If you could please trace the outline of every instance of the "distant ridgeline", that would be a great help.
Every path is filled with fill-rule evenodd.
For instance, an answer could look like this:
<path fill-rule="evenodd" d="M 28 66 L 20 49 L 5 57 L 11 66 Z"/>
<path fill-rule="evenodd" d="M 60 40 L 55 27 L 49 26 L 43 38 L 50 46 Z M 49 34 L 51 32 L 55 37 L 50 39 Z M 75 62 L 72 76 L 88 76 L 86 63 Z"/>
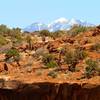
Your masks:
<path fill-rule="evenodd" d="M 94 25 L 87 22 L 85 22 L 78 20 L 74 19 L 68 20 L 65 18 L 60 18 L 54 21 L 49 24 L 45 24 L 40 22 L 36 22 L 23 29 L 23 31 L 30 32 L 38 31 L 45 30 L 50 30 L 48 31 L 52 32 L 60 30 L 69 30 L 72 26 L 76 25 L 80 26 L 78 25 L 83 26 L 94 26 Z"/>

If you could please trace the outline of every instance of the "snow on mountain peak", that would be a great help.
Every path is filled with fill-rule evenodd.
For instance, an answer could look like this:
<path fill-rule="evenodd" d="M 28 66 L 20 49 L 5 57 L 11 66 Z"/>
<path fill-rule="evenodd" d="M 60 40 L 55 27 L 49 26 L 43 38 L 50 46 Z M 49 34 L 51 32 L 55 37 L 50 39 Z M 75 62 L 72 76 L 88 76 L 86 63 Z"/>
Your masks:
<path fill-rule="evenodd" d="M 69 29 L 74 25 L 88 26 L 89 26 L 93 25 L 92 26 L 94 25 L 83 21 L 82 21 L 74 19 L 69 20 L 65 18 L 61 17 L 63 18 L 60 18 L 56 20 L 49 24 L 46 24 L 38 22 L 32 24 L 24 29 L 24 31 L 31 32 L 45 30 L 53 31 L 62 30 L 68 30 Z"/>
<path fill-rule="evenodd" d="M 68 23 L 68 20 L 65 18 L 62 17 L 48 24 L 48 26 L 49 28 L 55 25 L 56 24 L 64 24 Z"/>
<path fill-rule="evenodd" d="M 73 18 L 69 21 L 69 25 L 78 25 L 82 23 L 80 20 L 77 20 Z"/>
<path fill-rule="evenodd" d="M 61 24 L 66 23 L 69 21 L 67 19 L 62 17 L 63 18 L 60 18 L 54 21 L 56 23 L 63 23 Z"/>

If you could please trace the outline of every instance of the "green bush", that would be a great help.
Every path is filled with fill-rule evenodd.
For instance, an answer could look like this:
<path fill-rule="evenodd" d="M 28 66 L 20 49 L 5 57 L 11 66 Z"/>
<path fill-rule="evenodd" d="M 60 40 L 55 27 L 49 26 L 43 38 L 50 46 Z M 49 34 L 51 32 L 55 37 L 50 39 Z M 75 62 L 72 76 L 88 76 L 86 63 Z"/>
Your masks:
<path fill-rule="evenodd" d="M 97 66 L 97 62 L 92 60 L 93 59 L 88 59 L 87 61 L 86 59 L 86 64 L 93 69 L 95 69 Z"/>
<path fill-rule="evenodd" d="M 91 60 L 93 59 L 89 59 L 85 61 L 86 65 L 87 65 L 85 69 L 85 74 L 84 72 L 85 77 L 90 78 L 91 78 L 92 75 L 93 77 L 94 71 L 97 71 L 98 65 L 97 61 Z"/>
<path fill-rule="evenodd" d="M 19 52 L 15 49 L 11 49 L 6 52 L 6 56 L 12 57 L 13 56 L 19 56 Z"/>
<path fill-rule="evenodd" d="M 46 64 L 47 68 L 53 68 L 58 67 L 58 63 L 57 65 L 56 61 L 50 61 L 50 62 Z"/>
<path fill-rule="evenodd" d="M 55 78 L 57 77 L 57 72 L 53 71 L 50 71 L 48 74 L 48 76 L 52 76 L 50 77 Z"/>
<path fill-rule="evenodd" d="M 48 64 L 47 63 L 54 60 L 54 56 L 50 54 L 44 54 L 42 60 L 44 64 Z"/>
<path fill-rule="evenodd" d="M 65 62 L 68 64 L 72 64 L 76 59 L 74 55 L 74 52 L 68 51 L 67 51 L 65 55 Z"/>
<path fill-rule="evenodd" d="M 43 62 L 47 68 L 53 68 L 58 66 L 58 65 L 55 60 L 54 56 L 51 54 L 45 54 L 42 59 Z"/>
<path fill-rule="evenodd" d="M 9 59 L 13 57 L 13 60 L 17 62 L 18 66 L 19 64 L 20 55 L 19 52 L 15 49 L 11 49 L 7 51 L 5 55 L 6 59 L 5 57 L 5 61 L 9 61 Z"/>
<path fill-rule="evenodd" d="M 85 51 L 80 49 L 77 49 L 70 51 L 68 49 L 65 55 L 65 61 L 68 65 L 69 66 L 69 70 L 73 72 L 74 70 L 75 72 L 75 70 L 76 65 L 79 61 L 80 60 L 84 59 L 87 55 Z"/>
<path fill-rule="evenodd" d="M 65 59 L 64 59 L 66 63 L 66 65 L 67 63 L 69 67 L 69 71 L 73 71 L 71 72 L 75 71 L 76 63 L 77 65 L 78 59 L 77 60 L 76 55 L 74 51 L 67 51 L 65 55 Z"/>

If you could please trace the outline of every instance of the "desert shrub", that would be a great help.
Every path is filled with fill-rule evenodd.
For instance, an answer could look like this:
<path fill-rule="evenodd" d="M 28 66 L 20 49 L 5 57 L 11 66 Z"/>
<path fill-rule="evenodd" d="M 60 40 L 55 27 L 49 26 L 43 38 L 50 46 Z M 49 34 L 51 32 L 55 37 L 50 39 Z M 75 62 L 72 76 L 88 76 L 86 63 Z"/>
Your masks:
<path fill-rule="evenodd" d="M 86 65 L 87 65 L 85 69 L 85 74 L 84 72 L 85 77 L 90 78 L 91 78 L 91 75 L 92 77 L 95 71 L 100 71 L 98 69 L 98 65 L 97 61 L 91 60 L 93 59 L 89 59 L 85 61 Z"/>
<path fill-rule="evenodd" d="M 53 68 L 58 66 L 59 65 L 55 62 L 57 61 L 51 61 L 45 65 L 49 68 Z"/>
<path fill-rule="evenodd" d="M 17 62 L 18 66 L 19 64 L 20 56 L 19 52 L 15 49 L 11 49 L 7 51 L 5 55 L 6 59 L 5 57 L 5 61 L 8 61 L 9 63 L 9 59 L 13 57 L 13 60 Z"/>
<path fill-rule="evenodd" d="M 54 39 L 63 35 L 64 33 L 65 35 L 65 32 L 60 30 L 54 32 L 50 32 L 47 30 L 42 30 L 42 32 L 41 30 L 39 34 L 41 34 L 39 35 L 43 37 L 48 36 L 54 38 Z"/>
<path fill-rule="evenodd" d="M 21 43 L 23 40 L 22 36 L 20 35 L 22 34 L 16 34 L 15 37 L 11 37 L 15 40 L 16 43 Z"/>
<path fill-rule="evenodd" d="M 50 71 L 48 74 L 48 76 L 52 76 L 50 77 L 55 78 L 57 77 L 57 72 L 53 71 Z"/>
<path fill-rule="evenodd" d="M 75 48 L 75 52 L 74 50 L 76 58 L 79 60 L 81 60 L 85 58 L 86 56 L 87 58 L 87 53 L 83 50 L 79 48 L 77 48 L 76 50 Z"/>
<path fill-rule="evenodd" d="M 84 59 L 87 55 L 85 51 L 80 49 L 76 49 L 71 51 L 69 50 L 67 50 L 65 55 L 65 59 L 64 59 L 66 63 L 67 63 L 69 67 L 69 71 L 73 71 L 71 72 L 75 71 L 76 64 L 80 61 L 78 60 L 80 60 Z"/>
<path fill-rule="evenodd" d="M 0 35 L 0 46 L 7 44 L 8 42 L 4 36 Z"/>
<path fill-rule="evenodd" d="M 74 58 L 73 59 L 73 55 L 71 51 L 67 51 L 65 55 L 65 61 L 67 64 L 71 64 L 72 63 Z"/>
<path fill-rule="evenodd" d="M 15 38 L 16 37 L 11 37 L 11 41 L 13 46 L 15 47 L 21 45 L 23 41 L 22 37 L 19 35 Z"/>
<path fill-rule="evenodd" d="M 75 36 L 80 33 L 82 32 L 86 32 L 87 31 L 87 27 L 83 26 L 76 26 L 78 25 L 74 26 L 67 32 L 72 36 Z"/>
<path fill-rule="evenodd" d="M 63 56 L 65 55 L 66 51 L 65 47 L 59 47 L 61 48 L 57 48 L 58 53 L 59 51 L 58 58 L 58 64 L 60 67 L 61 61 Z"/>
<path fill-rule="evenodd" d="M 1 26 L 0 24 L 0 34 L 4 35 L 8 35 L 10 31 L 10 30 L 7 26 L 2 24 Z"/>
<path fill-rule="evenodd" d="M 3 25 L 0 25 L 0 34 L 4 36 L 10 36 L 14 38 L 17 38 L 19 34 L 20 35 L 22 33 L 20 28 L 15 28 L 11 29 L 5 25 L 1 24 Z M 16 37 L 16 35 L 17 35 L 17 36 Z"/>
<path fill-rule="evenodd" d="M 60 30 L 53 32 L 51 32 L 51 37 L 56 38 L 56 37 L 60 37 L 65 34 L 65 32 Z"/>
<path fill-rule="evenodd" d="M 99 51 L 100 49 L 100 43 L 94 43 L 96 44 L 92 46 L 91 49 L 92 50 L 94 50 Z"/>
<path fill-rule="evenodd" d="M 27 35 L 26 40 L 28 44 L 28 49 L 31 50 L 33 49 L 33 41 L 31 37 L 31 35 Z"/>
<path fill-rule="evenodd" d="M 50 32 L 47 30 L 43 30 L 39 32 L 40 36 L 50 36 Z"/>
<path fill-rule="evenodd" d="M 94 68 L 94 70 L 97 66 L 97 62 L 91 59 L 87 59 L 89 60 L 86 60 L 86 64 L 92 68 Z"/>
<path fill-rule="evenodd" d="M 69 67 L 69 71 L 73 71 L 71 72 L 75 71 L 75 67 L 78 61 L 76 57 L 76 54 L 72 51 L 67 51 L 65 55 L 65 59 L 64 59 L 66 63 L 67 63 Z"/>
<path fill-rule="evenodd" d="M 51 54 L 45 54 L 42 59 L 43 62 L 47 68 L 53 68 L 58 66 L 57 62 L 55 60 L 54 56 Z"/>
<path fill-rule="evenodd" d="M 42 60 L 45 64 L 49 62 L 54 60 L 54 56 L 52 54 L 48 54 L 48 53 L 44 55 L 43 54 L 43 59 Z"/>
<path fill-rule="evenodd" d="M 8 27 L 8 30 L 5 34 L 4 32 L 4 36 L 9 37 L 13 44 L 17 44 L 22 42 L 23 40 L 22 33 L 20 28 L 16 28 L 10 29 Z M 6 28 L 6 30 L 7 30 L 7 29 Z"/>
<path fill-rule="evenodd" d="M 19 52 L 15 49 L 11 49 L 6 52 L 6 56 L 12 57 L 13 56 L 19 56 Z"/>

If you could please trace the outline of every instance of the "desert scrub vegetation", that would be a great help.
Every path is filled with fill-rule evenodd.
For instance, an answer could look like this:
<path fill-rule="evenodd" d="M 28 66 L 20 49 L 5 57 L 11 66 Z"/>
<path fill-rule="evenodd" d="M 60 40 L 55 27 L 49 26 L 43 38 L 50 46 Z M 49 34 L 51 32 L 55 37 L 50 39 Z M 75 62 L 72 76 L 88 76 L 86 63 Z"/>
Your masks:
<path fill-rule="evenodd" d="M 0 25 L 0 44 L 3 45 L 7 44 L 7 42 L 9 42 L 13 44 L 14 45 L 21 43 L 23 40 L 22 33 L 20 28 L 12 28 L 12 29 L 8 27 L 5 25 Z"/>
<path fill-rule="evenodd" d="M 48 74 L 46 75 L 53 77 L 51 78 L 56 78 L 57 76 L 57 72 L 56 72 L 52 70 L 53 71 L 48 72 Z"/>
<path fill-rule="evenodd" d="M 58 53 L 59 51 L 58 58 L 58 64 L 60 67 L 62 58 L 66 53 L 66 48 L 64 47 L 59 47 L 61 48 L 57 48 Z"/>
<path fill-rule="evenodd" d="M 44 55 L 43 56 L 42 61 L 47 68 L 51 68 L 58 67 L 58 65 L 56 61 L 55 62 L 55 57 L 51 54 L 46 54 Z"/>
<path fill-rule="evenodd" d="M 12 57 L 14 62 L 15 61 L 18 65 L 19 66 L 20 66 L 19 62 L 20 58 L 20 55 L 18 50 L 14 49 L 9 49 L 11 50 L 6 51 L 5 57 L 5 61 L 8 62 L 10 62 L 10 60 Z"/>
<path fill-rule="evenodd" d="M 8 42 L 4 36 L 0 35 L 0 46 L 6 45 Z"/>
<path fill-rule="evenodd" d="M 63 36 L 65 33 L 66 35 L 66 32 L 59 30 L 58 31 L 52 32 L 51 33 L 51 37 L 55 39 L 56 38 Z"/>
<path fill-rule="evenodd" d="M 76 25 L 72 27 L 68 32 L 69 35 L 74 36 L 78 35 L 79 33 L 88 31 L 88 27 L 82 26 L 78 26 Z"/>
<path fill-rule="evenodd" d="M 5 25 L 1 24 L 0 27 L 0 34 L 4 36 L 10 35 L 10 29 Z"/>
<path fill-rule="evenodd" d="M 64 59 L 66 64 L 68 64 L 68 70 L 74 72 L 75 70 L 76 65 L 78 61 L 74 52 L 75 51 L 67 51 L 65 55 L 65 59 Z"/>
<path fill-rule="evenodd" d="M 18 44 L 22 42 L 23 40 L 23 36 L 21 35 L 23 35 L 20 28 L 14 28 L 12 29 L 11 30 L 11 36 L 10 34 L 11 39 L 14 44 Z"/>
<path fill-rule="evenodd" d="M 89 59 L 85 61 L 86 65 L 85 72 L 84 73 L 84 77 L 89 78 L 90 78 L 96 74 L 96 75 L 100 75 L 100 66 L 98 62 L 94 60 L 90 59 Z"/>
<path fill-rule="evenodd" d="M 100 43 L 95 43 L 91 48 L 91 50 L 100 51 Z"/>
<path fill-rule="evenodd" d="M 66 64 L 68 64 L 68 70 L 74 72 L 77 64 L 78 64 L 79 60 L 83 60 L 87 55 L 85 51 L 80 49 L 76 49 L 74 50 L 67 50 L 67 52 L 66 52 L 64 60 L 65 60 Z"/>
<path fill-rule="evenodd" d="M 49 31 L 47 30 L 43 30 L 39 32 L 39 35 L 42 36 L 50 36 L 51 35 Z"/>
<path fill-rule="evenodd" d="M 87 51 L 84 51 L 84 50 L 80 48 L 76 48 L 74 52 L 75 52 L 75 56 L 78 60 L 82 60 L 88 56 L 89 55 L 85 52 Z"/>
<path fill-rule="evenodd" d="M 43 30 L 39 32 L 39 35 L 43 37 L 47 37 L 45 36 L 50 37 L 54 39 L 60 37 L 65 34 L 67 33 L 64 31 L 59 30 L 54 32 L 50 32 L 47 30 Z"/>
<path fill-rule="evenodd" d="M 31 36 L 32 35 L 27 35 L 26 40 L 28 44 L 28 49 L 31 50 L 33 49 L 33 42 Z"/>
<path fill-rule="evenodd" d="M 3 25 L 0 25 L 0 34 L 4 36 L 7 36 L 16 37 L 16 35 L 18 35 L 22 33 L 20 28 L 15 28 L 11 29 L 5 25 L 1 24 Z"/>

